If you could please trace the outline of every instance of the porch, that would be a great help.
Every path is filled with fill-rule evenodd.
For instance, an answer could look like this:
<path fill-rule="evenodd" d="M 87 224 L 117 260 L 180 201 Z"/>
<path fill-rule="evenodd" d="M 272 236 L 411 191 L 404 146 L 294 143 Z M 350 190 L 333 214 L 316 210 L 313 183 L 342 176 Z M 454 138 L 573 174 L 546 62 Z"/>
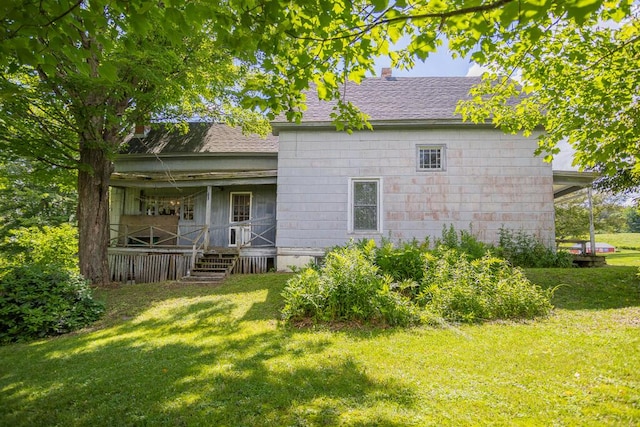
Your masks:
<path fill-rule="evenodd" d="M 232 274 L 264 273 L 274 268 L 276 255 L 275 244 L 275 218 L 271 217 L 238 222 L 221 226 L 195 225 L 184 227 L 158 217 L 133 216 L 132 221 L 123 216 L 125 222 L 112 225 L 112 237 L 109 250 L 109 261 L 111 280 L 115 282 L 132 283 L 146 283 L 189 278 L 190 281 L 214 281 Z M 213 234 L 228 236 L 228 246 L 215 246 L 211 244 Z M 219 258 L 223 261 L 212 261 Z"/>
<path fill-rule="evenodd" d="M 244 135 L 241 129 L 214 123 L 194 122 L 188 124 L 188 132 L 184 133 L 172 126 L 157 125 L 144 132 L 132 134 L 114 163 L 115 171 L 111 176 L 110 213 L 111 234 L 110 263 L 113 279 L 120 281 L 141 281 L 178 280 L 191 275 L 196 267 L 205 265 L 203 258 L 230 252 L 236 259 L 230 272 L 237 273 L 265 272 L 275 264 L 275 230 L 277 166 L 278 147 L 277 138 L 271 136 L 264 139 L 256 135 Z"/>

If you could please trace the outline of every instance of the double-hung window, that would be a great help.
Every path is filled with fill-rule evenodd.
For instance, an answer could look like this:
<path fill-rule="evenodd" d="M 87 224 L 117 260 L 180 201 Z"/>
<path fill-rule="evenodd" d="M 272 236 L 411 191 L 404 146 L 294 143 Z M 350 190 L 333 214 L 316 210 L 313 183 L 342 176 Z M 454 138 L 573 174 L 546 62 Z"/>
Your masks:
<path fill-rule="evenodd" d="M 382 228 L 381 225 L 381 214 L 380 179 L 351 179 L 350 184 L 350 231 L 355 232 L 380 232 Z"/>

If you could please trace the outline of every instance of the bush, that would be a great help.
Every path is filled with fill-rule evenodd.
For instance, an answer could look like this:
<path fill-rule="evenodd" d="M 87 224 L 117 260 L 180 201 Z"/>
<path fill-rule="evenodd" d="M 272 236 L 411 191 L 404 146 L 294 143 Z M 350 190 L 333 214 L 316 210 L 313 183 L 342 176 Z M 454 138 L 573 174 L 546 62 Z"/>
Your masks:
<path fill-rule="evenodd" d="M 442 236 L 440 239 L 436 239 L 435 244 L 436 248 L 443 247 L 447 249 L 452 249 L 465 254 L 471 259 L 477 259 L 486 255 L 493 247 L 480 241 L 472 232 L 471 225 L 469 231 L 463 230 L 457 232 L 452 224 L 448 228 L 443 225 Z"/>
<path fill-rule="evenodd" d="M 428 250 L 429 245 L 428 241 L 421 243 L 415 240 L 410 242 L 400 243 L 397 248 L 390 241 L 384 241 L 382 245 L 375 253 L 375 263 L 383 274 L 387 274 L 391 276 L 394 281 L 414 280 L 418 281 L 422 279 L 424 268 L 423 254 Z"/>
<path fill-rule="evenodd" d="M 346 247 L 335 249 L 327 254 L 324 264 L 319 271 L 307 268 L 288 281 L 283 293 L 285 305 L 282 312 L 284 321 L 298 321 L 308 318 L 318 321 L 329 322 L 355 321 L 393 325 L 406 325 L 417 321 L 417 312 L 407 298 L 391 290 L 392 280 L 390 276 L 380 275 L 378 267 L 370 260 L 371 253 L 366 251 L 371 245 L 360 246 L 352 244 Z"/>
<path fill-rule="evenodd" d="M 514 232 L 507 229 L 501 228 L 499 232 L 499 246 L 496 252 L 497 255 L 506 259 L 515 266 L 526 268 L 547 268 L 554 267 L 567 268 L 572 266 L 572 255 L 565 251 L 556 251 L 552 248 L 547 246 L 535 237 L 523 231 Z"/>
<path fill-rule="evenodd" d="M 336 248 L 328 253 L 323 266 L 304 269 L 288 281 L 283 293 L 285 304 L 282 314 L 285 321 L 298 322 L 307 319 L 324 322 L 356 321 L 392 325 L 406 325 L 419 323 L 438 324 L 444 321 L 470 323 L 498 319 L 527 319 L 548 314 L 552 307 L 550 303 L 551 291 L 544 291 L 529 282 L 520 270 L 511 266 L 507 261 L 487 255 L 472 261 L 468 255 L 455 249 L 448 249 L 442 246 L 433 251 L 427 251 L 425 247 L 414 242 L 395 248 L 388 241 L 378 250 L 372 240 Z M 420 267 L 419 275 L 414 272 Z"/>
<path fill-rule="evenodd" d="M 470 261 L 455 250 L 444 251 L 439 258 L 428 253 L 425 257 L 425 272 L 417 302 L 434 317 L 439 317 L 449 321 L 470 323 L 498 319 L 520 319 L 548 315 L 552 308 L 550 301 L 552 291 L 544 291 L 530 282 L 519 269 L 512 267 L 507 261 L 488 255 L 482 258 Z"/>
<path fill-rule="evenodd" d="M 54 269 L 36 265 L 11 267 L 3 273 L 0 279 L 0 343 L 23 341 L 62 334 L 81 328 L 97 320 L 104 310 L 103 305 L 93 300 L 88 283 L 79 274 L 62 269 Z"/>
<path fill-rule="evenodd" d="M 1 251 L 6 258 L 3 263 L 6 266 L 31 265 L 49 265 L 71 271 L 78 272 L 78 261 L 77 254 L 78 248 L 77 229 L 68 223 L 57 227 L 45 226 L 41 228 L 37 227 L 22 228 L 11 230 L 10 235 L 2 244 Z"/>

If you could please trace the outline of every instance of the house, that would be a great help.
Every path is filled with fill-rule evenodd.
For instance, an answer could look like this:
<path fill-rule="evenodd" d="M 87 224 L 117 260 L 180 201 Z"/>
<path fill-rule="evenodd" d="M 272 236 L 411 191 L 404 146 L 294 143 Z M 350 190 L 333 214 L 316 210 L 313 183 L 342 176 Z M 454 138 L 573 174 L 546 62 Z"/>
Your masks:
<path fill-rule="evenodd" d="M 209 253 L 233 250 L 241 260 L 234 271 L 245 272 L 301 266 L 322 256 L 327 248 L 353 239 L 386 238 L 396 241 L 440 236 L 444 225 L 471 231 L 484 241 L 495 242 L 502 227 L 532 234 L 554 246 L 554 195 L 590 184 L 591 180 L 573 172 L 554 174 L 551 164 L 535 156 L 536 138 L 505 134 L 488 124 L 467 123 L 454 113 L 456 105 L 480 79 L 450 77 L 400 78 L 388 76 L 364 80 L 360 85 L 350 84 L 343 90 L 345 99 L 352 102 L 368 115 L 374 131 L 337 132 L 331 120 L 332 105 L 310 96 L 301 124 L 278 120 L 272 123 L 273 135 L 266 139 L 246 135 L 223 125 L 191 124 L 187 135 L 156 131 L 130 139 L 126 153 L 117 159 L 112 180 L 112 234 L 114 263 L 135 264 L 131 256 L 175 253 L 173 263 L 183 265 L 173 276 L 185 273 L 195 265 L 195 260 Z M 137 267 L 136 278 L 145 268 Z"/>

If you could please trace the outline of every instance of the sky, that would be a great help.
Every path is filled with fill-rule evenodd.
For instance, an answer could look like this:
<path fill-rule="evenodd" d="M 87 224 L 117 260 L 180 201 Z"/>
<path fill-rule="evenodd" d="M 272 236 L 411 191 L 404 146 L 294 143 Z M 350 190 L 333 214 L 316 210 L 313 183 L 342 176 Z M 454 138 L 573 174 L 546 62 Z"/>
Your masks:
<path fill-rule="evenodd" d="M 480 75 L 478 66 L 465 58 L 461 58 L 453 59 L 450 53 L 446 47 L 442 46 L 437 52 L 430 54 L 425 63 L 417 59 L 413 69 L 409 70 L 401 70 L 393 69 L 392 74 L 396 77 L 429 77 L 434 76 L 457 77 L 476 75 Z M 376 71 L 379 76 L 381 68 L 390 67 L 390 58 L 381 58 L 376 61 Z"/>

